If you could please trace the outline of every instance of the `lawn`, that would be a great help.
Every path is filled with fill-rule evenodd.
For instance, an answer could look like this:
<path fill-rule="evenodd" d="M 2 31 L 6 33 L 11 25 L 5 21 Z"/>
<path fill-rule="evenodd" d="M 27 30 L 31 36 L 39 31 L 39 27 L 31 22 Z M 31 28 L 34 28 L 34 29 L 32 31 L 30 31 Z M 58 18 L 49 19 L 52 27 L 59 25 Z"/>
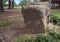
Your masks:
<path fill-rule="evenodd" d="M 52 9 L 52 11 L 51 22 L 54 22 L 52 23 L 56 24 L 60 26 L 60 10 L 58 9 Z"/>
<path fill-rule="evenodd" d="M 52 9 L 52 14 L 56 16 L 58 16 L 56 17 L 60 19 L 60 10 L 54 9 L 53 11 Z"/>
<path fill-rule="evenodd" d="M 28 39 L 26 36 L 28 35 L 23 35 L 22 37 L 21 34 L 19 38 L 19 35 L 16 40 L 16 42 L 60 42 L 60 34 L 59 34 L 54 31 L 51 31 L 46 34 L 43 34 L 37 35 L 33 37 L 31 36 L 32 37 L 28 36 Z"/>

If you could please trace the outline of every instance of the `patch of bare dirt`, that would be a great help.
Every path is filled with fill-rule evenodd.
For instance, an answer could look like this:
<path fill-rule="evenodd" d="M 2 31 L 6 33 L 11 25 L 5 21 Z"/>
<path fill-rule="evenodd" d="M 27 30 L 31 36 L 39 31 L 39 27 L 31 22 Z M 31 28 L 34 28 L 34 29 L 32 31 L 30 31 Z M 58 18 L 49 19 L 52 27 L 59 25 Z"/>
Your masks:
<path fill-rule="evenodd" d="M 21 9 L 12 9 L 8 10 L 10 9 L 5 9 L 5 12 L 1 12 L 0 15 L 0 23 L 3 23 L 7 21 L 13 21 L 14 23 L 8 26 L 4 27 L 0 27 L 0 33 L 1 31 L 0 35 L 1 33 L 1 38 L 3 41 L 4 42 L 12 42 L 12 41 L 16 35 L 20 34 L 21 33 L 22 33 L 23 28 L 22 30 L 23 24 L 23 18 L 21 13 Z"/>

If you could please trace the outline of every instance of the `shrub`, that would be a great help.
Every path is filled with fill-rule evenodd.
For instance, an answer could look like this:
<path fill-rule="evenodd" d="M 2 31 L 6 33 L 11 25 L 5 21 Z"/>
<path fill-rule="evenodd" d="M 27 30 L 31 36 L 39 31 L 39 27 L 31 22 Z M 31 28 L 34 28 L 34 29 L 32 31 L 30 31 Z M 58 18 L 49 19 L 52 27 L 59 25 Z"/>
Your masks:
<path fill-rule="evenodd" d="M 54 26 L 55 24 L 60 25 L 60 18 L 59 18 L 53 14 L 50 19 L 50 22 L 53 22 Z"/>
<path fill-rule="evenodd" d="M 35 42 L 44 42 L 45 40 L 45 35 L 41 35 L 37 36 L 37 38 L 35 40 Z"/>
<path fill-rule="evenodd" d="M 60 42 L 60 34 L 56 33 L 55 31 L 51 31 L 46 34 L 41 34 L 35 37 L 35 38 L 32 37 L 32 38 L 27 38 L 23 41 L 22 39 L 24 39 L 23 37 L 22 39 L 18 39 L 18 42 Z M 20 40 L 20 41 L 19 41 Z M 21 41 L 22 40 L 22 41 Z"/>
<path fill-rule="evenodd" d="M 37 39 L 36 37 L 35 42 L 59 42 L 60 40 L 60 34 L 57 33 L 53 31 L 50 31 L 48 34 L 44 35 L 37 36 Z"/>

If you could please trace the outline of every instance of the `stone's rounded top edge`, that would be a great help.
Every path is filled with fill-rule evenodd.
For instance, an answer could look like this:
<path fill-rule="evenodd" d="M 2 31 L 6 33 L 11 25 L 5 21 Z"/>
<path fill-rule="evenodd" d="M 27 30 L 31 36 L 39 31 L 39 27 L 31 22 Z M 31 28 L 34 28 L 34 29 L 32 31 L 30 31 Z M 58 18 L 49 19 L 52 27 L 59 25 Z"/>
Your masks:
<path fill-rule="evenodd" d="M 46 4 L 50 2 L 31 2 L 30 5 L 35 5 Z"/>
<path fill-rule="evenodd" d="M 49 2 L 32 2 L 30 3 L 25 6 L 22 7 L 25 9 L 31 8 L 35 8 L 38 9 L 36 8 L 40 9 L 44 8 L 45 9 L 48 5 L 49 7 Z"/>

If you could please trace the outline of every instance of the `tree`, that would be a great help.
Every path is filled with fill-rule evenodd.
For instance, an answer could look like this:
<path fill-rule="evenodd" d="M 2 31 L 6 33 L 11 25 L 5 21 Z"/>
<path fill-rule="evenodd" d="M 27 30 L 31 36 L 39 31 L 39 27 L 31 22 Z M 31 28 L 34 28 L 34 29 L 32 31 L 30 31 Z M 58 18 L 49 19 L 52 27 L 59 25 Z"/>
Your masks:
<path fill-rule="evenodd" d="M 11 1 L 13 0 L 9 0 L 9 9 L 11 9 Z"/>
<path fill-rule="evenodd" d="M 53 0 L 48 0 L 49 4 L 50 10 L 49 22 L 50 22 L 51 14 L 51 1 Z"/>
<path fill-rule="evenodd" d="M 8 6 L 8 2 L 7 4 L 8 0 L 3 0 L 3 4 L 4 8 L 6 6 Z"/>
<path fill-rule="evenodd" d="M 0 0 L 0 12 L 3 12 L 4 11 L 3 6 L 3 0 Z"/>
<path fill-rule="evenodd" d="M 4 5 L 5 4 L 7 0 L 3 0 Z"/>
<path fill-rule="evenodd" d="M 40 0 L 34 0 L 34 2 L 38 2 Z"/>
<path fill-rule="evenodd" d="M 14 8 L 14 0 L 12 0 L 12 8 Z"/>
<path fill-rule="evenodd" d="M 59 4 L 59 9 L 60 7 L 60 2 Z"/>
<path fill-rule="evenodd" d="M 14 8 L 14 0 L 9 0 L 9 9 Z"/>
<path fill-rule="evenodd" d="M 31 0 L 22 0 L 20 3 L 21 6 L 25 5 L 31 2 Z"/>

